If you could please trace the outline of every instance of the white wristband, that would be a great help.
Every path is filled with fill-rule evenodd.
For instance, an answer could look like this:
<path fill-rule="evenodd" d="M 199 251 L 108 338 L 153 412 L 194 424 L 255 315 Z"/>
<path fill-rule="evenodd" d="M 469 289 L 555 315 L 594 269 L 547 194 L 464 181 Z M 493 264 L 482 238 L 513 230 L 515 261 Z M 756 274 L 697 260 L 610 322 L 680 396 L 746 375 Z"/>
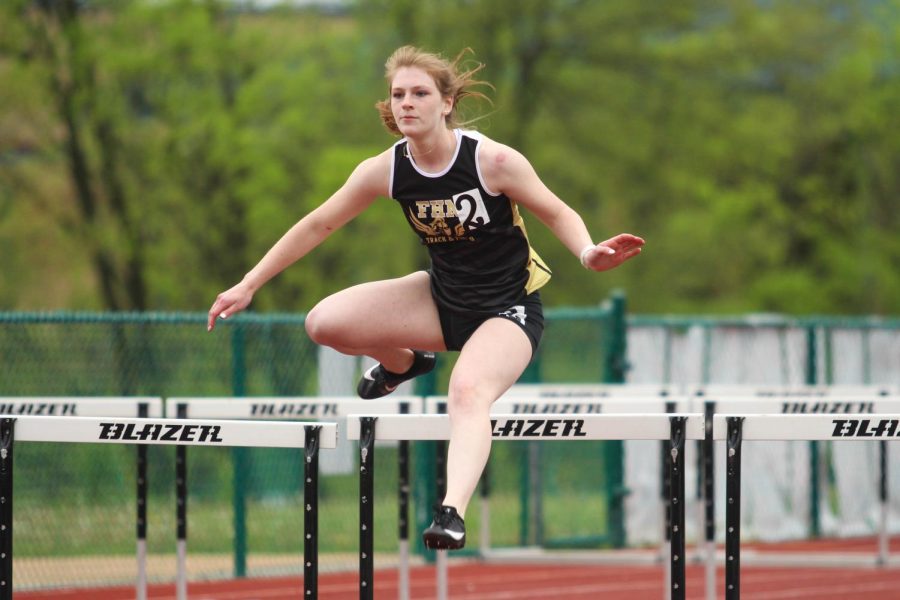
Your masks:
<path fill-rule="evenodd" d="M 579 259 L 583 267 L 588 268 L 590 267 L 584 262 L 588 252 L 594 248 L 595 248 L 595 244 L 589 244 L 582 249 Z"/>

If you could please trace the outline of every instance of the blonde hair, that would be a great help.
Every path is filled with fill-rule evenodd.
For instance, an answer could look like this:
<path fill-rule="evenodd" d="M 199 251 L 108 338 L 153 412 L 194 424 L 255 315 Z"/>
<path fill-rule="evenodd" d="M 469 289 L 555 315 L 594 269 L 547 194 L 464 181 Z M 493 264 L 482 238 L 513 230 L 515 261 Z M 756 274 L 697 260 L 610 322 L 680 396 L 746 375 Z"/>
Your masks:
<path fill-rule="evenodd" d="M 452 107 L 445 119 L 448 128 L 457 128 L 471 123 L 478 119 L 464 120 L 458 110 L 459 102 L 468 97 L 476 97 L 490 102 L 490 98 L 473 88 L 481 86 L 493 87 L 490 83 L 474 79 L 474 75 L 484 68 L 484 64 L 478 62 L 471 68 L 462 71 L 461 62 L 466 53 L 474 53 L 470 48 L 465 48 L 450 62 L 438 54 L 426 52 L 416 47 L 408 45 L 396 49 L 385 63 L 385 77 L 389 87 L 387 99 L 379 101 L 375 104 L 384 125 L 391 133 L 398 136 L 402 135 L 394 119 L 391 108 L 390 87 L 397 72 L 403 67 L 414 67 L 423 70 L 434 80 L 438 91 L 443 98 L 452 98 Z"/>

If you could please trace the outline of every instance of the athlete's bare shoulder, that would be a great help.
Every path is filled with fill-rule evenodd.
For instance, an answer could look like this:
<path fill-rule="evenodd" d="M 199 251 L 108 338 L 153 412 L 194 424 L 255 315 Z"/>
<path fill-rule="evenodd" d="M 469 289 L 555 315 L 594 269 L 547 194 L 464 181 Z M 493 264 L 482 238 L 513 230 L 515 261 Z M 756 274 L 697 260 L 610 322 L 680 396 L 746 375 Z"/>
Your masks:
<path fill-rule="evenodd" d="M 479 147 L 478 163 L 486 184 L 491 188 L 497 191 L 504 191 L 508 183 L 532 170 L 525 156 L 511 147 L 480 134 L 481 139 Z"/>
<path fill-rule="evenodd" d="M 347 185 L 360 192 L 376 196 L 384 196 L 388 194 L 393 148 L 392 147 L 376 155 L 363 160 L 355 169 L 348 180 Z"/>

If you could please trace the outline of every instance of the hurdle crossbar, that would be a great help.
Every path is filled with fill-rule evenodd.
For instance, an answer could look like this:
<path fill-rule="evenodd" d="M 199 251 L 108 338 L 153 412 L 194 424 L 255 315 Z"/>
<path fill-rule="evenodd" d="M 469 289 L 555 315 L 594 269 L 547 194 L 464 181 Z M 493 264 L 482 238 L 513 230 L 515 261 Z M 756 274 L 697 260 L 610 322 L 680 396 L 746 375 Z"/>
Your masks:
<path fill-rule="evenodd" d="M 671 567 L 670 592 L 673 600 L 683 600 L 685 596 L 684 525 L 684 446 L 687 439 L 702 439 L 704 434 L 703 414 L 611 414 L 607 415 L 549 414 L 536 415 L 506 414 L 491 416 L 493 439 L 500 441 L 523 440 L 542 441 L 615 440 L 630 439 L 670 441 L 671 503 L 673 510 L 670 536 L 671 544 Z M 360 442 L 360 600 L 371 600 L 374 588 L 374 519 L 374 453 L 376 440 L 450 440 L 450 424 L 448 415 L 350 415 L 347 419 L 347 436 Z"/>
<path fill-rule="evenodd" d="M 676 416 L 687 416 L 687 440 L 702 439 L 704 427 L 701 414 L 650 414 L 624 413 L 620 414 L 515 414 L 491 415 L 493 440 L 537 441 L 586 440 L 664 440 L 670 437 L 670 418 Z M 364 416 L 378 416 L 378 440 L 397 441 L 403 439 L 414 441 L 450 439 L 450 423 L 448 415 L 418 415 L 413 418 L 403 415 L 348 415 L 347 424 L 348 439 L 360 439 L 361 426 L 358 420 Z"/>
<path fill-rule="evenodd" d="M 900 440 L 900 412 L 896 413 L 858 414 L 796 414 L 783 415 L 773 414 L 738 414 L 718 413 L 714 419 L 714 435 L 717 440 L 727 439 L 728 418 L 742 418 L 741 433 L 741 440 L 788 441 L 792 440 L 843 441 L 861 441 Z"/>
<path fill-rule="evenodd" d="M 29 396 L 27 397 L 0 397 L 0 415 L 21 416 L 62 416 L 137 417 L 142 407 L 146 407 L 147 417 L 163 417 L 163 403 L 161 398 L 132 396 L 120 397 L 55 397 Z"/>
<path fill-rule="evenodd" d="M 357 396 L 299 397 L 263 397 L 171 397 L 166 400 L 167 415 L 175 415 L 179 406 L 184 404 L 187 418 L 203 418 L 257 420 L 285 420 L 289 421 L 326 419 L 330 420 L 341 419 L 353 413 L 382 414 L 400 414 L 404 412 L 416 412 L 420 397 L 402 396 L 382 399 L 375 403 L 368 400 L 360 400 Z"/>
<path fill-rule="evenodd" d="M 880 441 L 900 439 L 900 414 L 716 414 L 713 421 L 713 437 L 718 440 L 725 440 L 727 449 L 726 466 L 726 491 L 725 600 L 738 600 L 740 596 L 740 566 L 741 454 L 743 441 Z"/>
<path fill-rule="evenodd" d="M 16 419 L 16 441 L 173 445 L 303 448 L 309 424 L 301 423 L 187 419 L 183 420 L 126 418 L 120 417 L 6 417 Z M 320 441 L 322 448 L 334 448 L 336 444 L 336 424 L 315 424 L 321 426 Z"/>

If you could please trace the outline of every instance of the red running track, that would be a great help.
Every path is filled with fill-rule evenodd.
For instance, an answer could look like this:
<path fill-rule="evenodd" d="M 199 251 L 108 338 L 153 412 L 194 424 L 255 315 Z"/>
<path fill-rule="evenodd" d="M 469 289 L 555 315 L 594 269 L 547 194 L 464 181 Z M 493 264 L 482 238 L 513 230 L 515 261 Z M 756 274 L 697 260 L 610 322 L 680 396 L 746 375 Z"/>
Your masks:
<path fill-rule="evenodd" d="M 661 600 L 664 596 L 663 566 L 522 565 L 451 561 L 448 575 L 450 600 L 527 600 L 531 599 L 576 600 Z M 900 600 L 900 567 L 880 568 L 870 567 L 848 568 L 823 567 L 815 568 L 766 568 L 744 564 L 741 570 L 741 597 L 745 600 Z M 189 600 L 297 600 L 303 597 L 302 579 L 298 577 L 228 580 L 188 583 Z M 134 600 L 134 587 L 108 588 L 15 593 L 15 600 Z M 319 600 L 354 600 L 359 597 L 357 573 L 320 573 L 318 584 Z M 839 543 L 799 542 L 778 546 L 777 550 L 807 551 L 811 549 L 845 553 L 848 557 L 873 548 L 873 542 L 845 540 Z M 437 596 L 434 566 L 412 568 L 410 585 L 411 597 L 415 600 L 434 600 Z M 385 570 L 375 572 L 375 600 L 394 599 L 398 597 L 397 571 Z M 700 564 L 687 567 L 687 599 L 705 600 L 704 569 Z M 149 586 L 148 600 L 176 600 L 174 584 Z M 724 575 L 720 568 L 717 574 L 716 598 L 724 598 Z M 748 544 L 741 549 L 763 551 L 767 547 Z"/>
<path fill-rule="evenodd" d="M 584 600 L 601 598 L 611 600 L 660 600 L 663 596 L 662 567 L 533 566 L 468 563 L 449 567 L 449 597 L 453 600 L 522 600 L 531 599 Z M 744 567 L 741 574 L 741 598 L 748 600 L 887 600 L 900 599 L 900 569 L 857 569 L 811 568 L 797 569 Z M 189 584 L 188 595 L 191 600 L 298 600 L 304 595 L 301 578 L 230 580 Z M 50 592 L 16 592 L 15 600 L 134 600 L 134 588 L 105 588 L 86 590 L 57 590 Z M 321 575 L 319 579 L 319 599 L 324 600 L 354 600 L 359 597 L 357 576 L 353 573 Z M 431 600 L 436 598 L 434 570 L 431 566 L 411 570 L 411 597 L 416 600 Z M 386 571 L 376 573 L 375 599 L 397 598 L 397 572 Z M 689 567 L 687 571 L 687 598 L 705 599 L 703 574 L 700 567 Z M 149 588 L 148 600 L 175 600 L 174 585 L 156 585 Z M 720 570 L 717 581 L 722 587 L 723 577 Z M 716 595 L 721 599 L 724 595 L 720 588 Z"/>

